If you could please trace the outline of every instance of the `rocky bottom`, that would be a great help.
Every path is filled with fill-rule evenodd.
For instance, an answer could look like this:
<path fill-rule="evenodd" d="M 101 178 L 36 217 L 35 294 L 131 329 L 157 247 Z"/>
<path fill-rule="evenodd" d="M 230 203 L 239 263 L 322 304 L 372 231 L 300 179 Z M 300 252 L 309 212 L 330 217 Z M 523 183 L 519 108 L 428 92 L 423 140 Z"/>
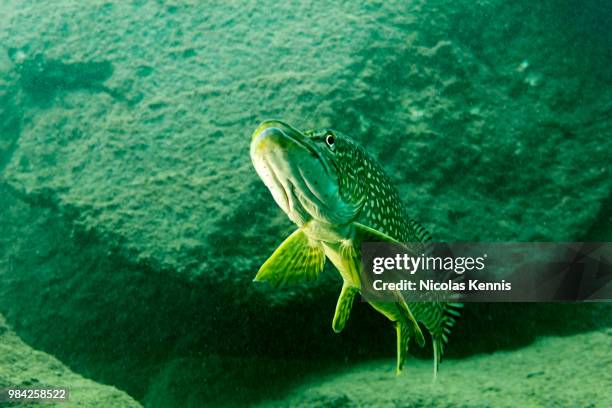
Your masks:
<path fill-rule="evenodd" d="M 394 376 L 394 360 L 380 360 L 344 368 L 320 378 L 314 377 L 275 400 L 261 403 L 259 407 L 421 407 L 612 407 L 612 329 L 564 337 L 544 337 L 527 347 L 511 351 L 506 351 L 443 362 L 437 381 L 432 382 L 432 366 L 428 360 L 411 360 L 402 375 Z"/>

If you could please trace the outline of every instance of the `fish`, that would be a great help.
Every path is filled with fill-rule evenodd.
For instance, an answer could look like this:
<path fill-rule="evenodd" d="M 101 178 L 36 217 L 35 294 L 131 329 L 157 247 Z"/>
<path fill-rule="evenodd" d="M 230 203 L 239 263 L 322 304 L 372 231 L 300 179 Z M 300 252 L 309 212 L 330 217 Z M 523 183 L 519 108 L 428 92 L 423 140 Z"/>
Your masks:
<path fill-rule="evenodd" d="M 326 260 L 330 261 L 341 275 L 343 283 L 332 322 L 332 328 L 337 334 L 343 330 L 348 320 L 354 299 L 361 289 L 361 245 L 366 242 L 415 243 L 425 248 L 431 244 L 431 237 L 423 226 L 408 216 L 397 190 L 379 163 L 361 146 L 345 134 L 332 129 L 320 129 L 301 131 L 280 120 L 268 120 L 261 123 L 252 134 L 250 148 L 251 161 L 258 175 L 270 192 L 275 202 L 297 227 L 263 264 L 255 276 L 254 281 L 267 282 L 277 287 L 316 279 L 323 270 Z M 426 343 L 420 323 L 429 331 L 433 343 L 434 363 L 433 372 L 436 377 L 444 347 L 462 304 L 441 302 L 406 302 L 400 292 L 393 292 L 394 302 L 368 301 L 372 307 L 390 320 L 395 329 L 397 342 L 396 373 L 401 373 L 408 353 L 411 338 L 421 347 Z"/>

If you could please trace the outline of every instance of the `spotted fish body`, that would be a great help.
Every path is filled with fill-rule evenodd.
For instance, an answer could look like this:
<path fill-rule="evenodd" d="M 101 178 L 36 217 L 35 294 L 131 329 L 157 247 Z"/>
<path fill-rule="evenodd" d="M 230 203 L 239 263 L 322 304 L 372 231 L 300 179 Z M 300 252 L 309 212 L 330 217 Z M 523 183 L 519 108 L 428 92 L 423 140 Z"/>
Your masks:
<path fill-rule="evenodd" d="M 362 242 L 409 242 L 425 249 L 430 236 L 422 226 L 408 217 L 398 193 L 381 167 L 363 148 L 346 136 L 329 129 L 301 132 L 280 121 L 265 121 L 254 131 L 251 144 L 251 156 L 255 169 L 271 192 L 276 202 L 298 227 L 281 245 L 260 269 L 255 280 L 268 281 L 276 285 L 316 278 L 323 268 L 325 259 L 329 259 L 340 273 L 344 282 L 332 324 L 334 331 L 341 332 L 348 318 L 354 298 L 360 289 L 361 263 L 360 250 Z M 407 352 L 410 338 L 414 338 L 420 346 L 425 343 L 418 321 L 422 323 L 431 334 L 434 351 L 434 374 L 436 373 L 443 346 L 457 313 L 453 307 L 460 305 L 435 302 L 406 304 L 400 293 L 395 292 L 396 302 L 369 302 L 373 307 L 393 322 L 397 335 L 397 373 L 401 371 Z"/>
<path fill-rule="evenodd" d="M 345 136 L 341 136 L 335 131 L 336 138 L 335 143 L 344 146 L 336 148 L 336 155 L 340 173 L 340 185 L 346 187 L 340 191 L 351 201 L 356 201 L 363 196 L 363 206 L 357 218 L 359 222 L 384 233 L 401 242 L 421 242 L 430 240 L 428 233 L 415 221 L 406 216 L 404 207 L 397 191 L 380 165 L 357 144 Z"/>

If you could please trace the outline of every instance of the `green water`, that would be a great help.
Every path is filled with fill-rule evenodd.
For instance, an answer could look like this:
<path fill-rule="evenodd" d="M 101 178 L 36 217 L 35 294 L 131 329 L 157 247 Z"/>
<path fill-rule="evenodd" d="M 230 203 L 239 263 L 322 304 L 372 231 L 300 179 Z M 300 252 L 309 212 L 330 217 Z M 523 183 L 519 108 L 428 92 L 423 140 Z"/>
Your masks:
<path fill-rule="evenodd" d="M 259 267 L 294 228 L 255 173 L 249 157 L 250 135 L 261 120 L 278 117 L 300 128 L 332 127 L 349 135 L 380 161 L 396 186 L 411 216 L 426 226 L 436 241 L 611 241 L 612 227 L 610 162 L 612 157 L 612 4 L 609 0 L 516 2 L 498 0 L 339 2 L 182 2 L 136 0 L 119 2 L 61 0 L 0 2 L 0 387 L 46 385 L 71 387 L 71 401 L 57 406 L 233 407 L 238 406 L 427 407 L 612 407 L 612 304 L 468 304 L 454 329 L 436 385 L 431 385 L 431 348 L 413 346 L 403 376 L 394 376 L 395 334 L 386 320 L 359 301 L 344 332 L 333 334 L 331 320 L 342 281 L 330 264 L 316 282 L 279 289 L 251 282 Z"/>

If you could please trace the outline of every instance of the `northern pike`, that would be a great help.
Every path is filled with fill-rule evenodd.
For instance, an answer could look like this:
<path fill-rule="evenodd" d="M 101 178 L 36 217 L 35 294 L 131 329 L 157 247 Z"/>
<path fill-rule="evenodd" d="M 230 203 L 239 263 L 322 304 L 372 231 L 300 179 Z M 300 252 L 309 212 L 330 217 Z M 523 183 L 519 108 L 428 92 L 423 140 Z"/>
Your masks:
<path fill-rule="evenodd" d="M 426 230 L 413 219 L 408 218 L 398 193 L 380 165 L 360 146 L 346 135 L 330 129 L 300 131 L 278 120 L 269 120 L 259 125 L 252 135 L 250 154 L 255 169 L 278 205 L 298 229 L 285 239 L 259 270 L 254 280 L 271 282 L 275 286 L 315 279 L 323 269 L 326 259 L 330 260 L 342 276 L 343 284 L 332 322 L 333 331 L 340 332 L 345 326 L 355 297 L 361 287 L 361 244 L 365 242 L 413 243 L 427 243 L 432 239 Z M 369 302 L 373 308 L 389 319 L 395 327 L 397 339 L 397 354 L 396 373 L 401 373 L 408 351 L 409 340 L 413 338 L 422 347 L 425 341 L 419 322 L 430 332 L 433 344 L 435 377 L 447 337 L 458 313 L 459 304 L 436 302 L 406 302 L 400 292 L 395 292 L 396 302 Z"/>

